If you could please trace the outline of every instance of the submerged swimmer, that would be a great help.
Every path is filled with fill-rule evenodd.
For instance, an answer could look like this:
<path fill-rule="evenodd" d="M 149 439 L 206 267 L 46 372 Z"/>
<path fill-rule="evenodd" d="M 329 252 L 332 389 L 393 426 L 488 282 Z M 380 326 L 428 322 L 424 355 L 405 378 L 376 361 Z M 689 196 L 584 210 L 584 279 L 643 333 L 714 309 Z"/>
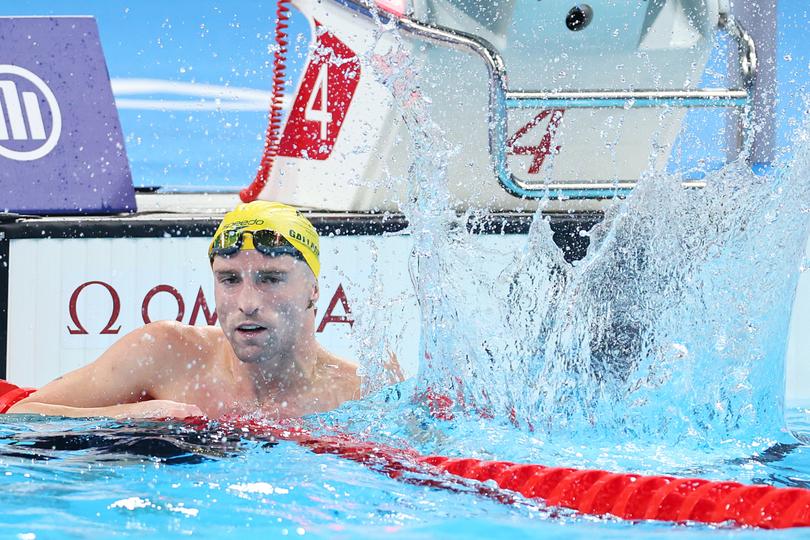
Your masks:
<path fill-rule="evenodd" d="M 154 322 L 123 337 L 91 364 L 63 376 L 11 407 L 8 413 L 35 413 L 73 417 L 101 416 L 122 417 L 173 417 L 234 415 L 257 412 L 278 417 L 294 417 L 334 409 L 343 402 L 360 398 L 360 380 L 356 365 L 325 350 L 315 339 L 315 304 L 319 296 L 319 238 L 312 224 L 292 207 L 278 203 L 259 201 L 240 205 L 224 217 L 209 247 L 219 326 L 197 327 L 169 321 Z M 396 365 L 391 383 L 402 379 Z"/>

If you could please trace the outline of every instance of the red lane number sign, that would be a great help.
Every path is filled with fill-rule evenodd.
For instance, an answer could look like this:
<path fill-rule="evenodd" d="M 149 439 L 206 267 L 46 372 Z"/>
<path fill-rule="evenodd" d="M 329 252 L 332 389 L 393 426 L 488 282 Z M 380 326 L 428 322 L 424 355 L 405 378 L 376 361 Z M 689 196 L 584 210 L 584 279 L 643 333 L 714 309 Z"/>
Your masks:
<path fill-rule="evenodd" d="M 314 160 L 325 160 L 330 156 L 360 78 L 360 62 L 356 55 L 349 47 L 328 31 L 316 20 L 315 27 L 317 36 L 316 47 L 306 68 L 300 88 L 296 96 L 279 145 L 279 155 Z"/>

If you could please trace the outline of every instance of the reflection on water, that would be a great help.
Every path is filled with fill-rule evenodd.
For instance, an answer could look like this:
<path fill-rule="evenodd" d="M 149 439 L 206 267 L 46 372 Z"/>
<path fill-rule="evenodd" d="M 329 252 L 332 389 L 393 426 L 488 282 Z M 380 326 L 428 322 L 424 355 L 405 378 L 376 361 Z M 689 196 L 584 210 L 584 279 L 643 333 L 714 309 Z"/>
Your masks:
<path fill-rule="evenodd" d="M 213 423 L 203 429 L 177 422 L 144 421 L 126 422 L 101 421 L 97 423 L 74 423 L 64 430 L 52 429 L 45 431 L 23 431 L 6 433 L 0 445 L 0 459 L 7 461 L 15 458 L 36 461 L 47 461 L 73 458 L 77 455 L 83 455 L 91 459 L 122 462 L 145 459 L 164 464 L 197 464 L 209 459 L 229 457 L 237 455 L 244 443 L 242 431 L 222 428 Z M 273 440 L 266 440 L 260 443 L 268 449 L 277 443 Z M 36 421 L 37 417 L 31 415 L 30 420 Z"/>

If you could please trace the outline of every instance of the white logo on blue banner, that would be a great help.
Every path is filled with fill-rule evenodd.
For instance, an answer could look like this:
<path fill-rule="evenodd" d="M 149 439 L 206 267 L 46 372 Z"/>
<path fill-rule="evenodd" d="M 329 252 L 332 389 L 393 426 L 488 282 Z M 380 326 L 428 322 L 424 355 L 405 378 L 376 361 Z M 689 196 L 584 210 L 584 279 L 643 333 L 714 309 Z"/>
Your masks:
<path fill-rule="evenodd" d="M 58 142 L 61 133 L 62 121 L 59 106 L 54 93 L 40 77 L 25 68 L 8 64 L 0 64 L 0 156 L 19 161 L 32 161 L 43 157 L 52 151 Z M 52 119 L 50 129 L 50 133 L 46 133 L 45 124 L 40 106 L 40 96 L 37 92 L 27 91 L 20 92 L 14 80 L 4 78 L 3 75 L 13 75 L 24 79 L 31 83 L 44 98 L 50 109 Z M 40 142 L 29 149 L 23 150 L 9 148 L 3 145 L 7 141 L 25 141 Z"/>

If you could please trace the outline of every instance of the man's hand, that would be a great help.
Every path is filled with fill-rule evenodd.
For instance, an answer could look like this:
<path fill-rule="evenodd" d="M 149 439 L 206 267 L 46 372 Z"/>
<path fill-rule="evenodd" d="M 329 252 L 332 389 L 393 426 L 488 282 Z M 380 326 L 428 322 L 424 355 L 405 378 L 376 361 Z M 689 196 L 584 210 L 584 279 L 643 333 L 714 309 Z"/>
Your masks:
<path fill-rule="evenodd" d="M 166 400 L 149 400 L 136 403 L 116 406 L 114 407 L 123 409 L 112 417 L 117 418 L 176 418 L 201 417 L 205 416 L 202 410 L 196 405 Z"/>

